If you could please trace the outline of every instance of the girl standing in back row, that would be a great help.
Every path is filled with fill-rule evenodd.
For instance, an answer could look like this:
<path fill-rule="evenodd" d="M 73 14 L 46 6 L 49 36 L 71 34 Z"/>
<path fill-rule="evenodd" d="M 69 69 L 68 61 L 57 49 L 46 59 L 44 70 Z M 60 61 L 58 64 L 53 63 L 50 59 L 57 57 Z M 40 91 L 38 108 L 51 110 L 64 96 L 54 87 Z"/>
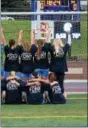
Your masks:
<path fill-rule="evenodd" d="M 17 76 L 21 77 L 20 76 L 20 63 L 19 62 L 20 52 L 22 48 L 20 40 L 20 35 L 22 34 L 22 30 L 20 30 L 18 38 L 18 43 L 16 46 L 16 41 L 14 39 L 10 39 L 9 42 L 9 46 L 6 42 L 5 37 L 3 33 L 3 31 L 2 29 L 1 36 L 2 38 L 1 39 L 4 46 L 5 59 L 4 66 L 4 76 L 7 77 L 8 77 L 10 72 L 13 71 L 15 71 Z"/>
<path fill-rule="evenodd" d="M 30 78 L 31 80 L 32 76 L 32 72 L 34 71 L 34 62 L 33 61 L 36 48 L 34 44 L 34 40 L 33 33 L 34 33 L 32 30 L 31 35 L 31 43 L 25 42 L 22 41 L 23 37 L 23 34 L 20 35 L 22 44 L 22 47 L 20 57 L 20 63 L 21 77 L 23 79 L 29 79 Z"/>
<path fill-rule="evenodd" d="M 50 31 L 47 23 L 47 29 L 48 27 L 47 32 L 46 39 L 44 40 L 45 39 L 41 39 L 37 40 L 36 51 L 34 56 L 34 60 L 35 72 L 37 72 L 40 77 L 44 79 L 47 79 L 48 78 L 49 66 L 48 54 L 49 50 L 49 41 Z"/>
<path fill-rule="evenodd" d="M 71 35 L 69 31 L 67 34 L 67 42 L 64 46 L 61 39 L 60 38 L 58 39 L 54 39 L 53 45 L 51 48 L 50 46 L 51 56 L 50 71 L 55 73 L 57 81 L 58 81 L 61 88 L 61 92 L 64 93 L 64 84 L 65 72 L 67 72 L 68 71 L 66 59 L 66 55 L 70 47 L 72 42 L 71 41 Z"/>

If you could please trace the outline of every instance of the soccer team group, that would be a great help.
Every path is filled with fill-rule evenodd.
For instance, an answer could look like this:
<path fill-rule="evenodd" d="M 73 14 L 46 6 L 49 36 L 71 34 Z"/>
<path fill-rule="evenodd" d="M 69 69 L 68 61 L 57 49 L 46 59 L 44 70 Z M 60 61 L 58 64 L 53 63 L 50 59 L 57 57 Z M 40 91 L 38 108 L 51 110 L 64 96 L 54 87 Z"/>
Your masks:
<path fill-rule="evenodd" d="M 66 94 L 64 91 L 64 82 L 65 72 L 67 71 L 66 56 L 67 53 L 71 45 L 71 36 L 70 32 L 67 32 L 67 43 L 63 44 L 61 39 L 60 38 L 54 39 L 53 43 L 50 42 L 50 29 L 48 29 L 46 39 L 40 39 L 36 41 L 35 38 L 35 33 L 34 29 L 31 33 L 31 43 L 29 43 L 25 41 L 23 41 L 23 34 L 25 33 L 21 29 L 18 35 L 18 40 L 17 44 L 14 39 L 10 39 L 8 45 L 6 42 L 3 30 L 1 31 L 2 35 L 2 42 L 1 44 L 4 48 L 5 59 L 4 62 L 4 77 L 1 77 L 1 84 L 2 102 L 6 104 L 19 104 L 23 103 L 32 104 L 42 104 L 46 103 L 57 104 L 65 104 L 66 102 Z"/>

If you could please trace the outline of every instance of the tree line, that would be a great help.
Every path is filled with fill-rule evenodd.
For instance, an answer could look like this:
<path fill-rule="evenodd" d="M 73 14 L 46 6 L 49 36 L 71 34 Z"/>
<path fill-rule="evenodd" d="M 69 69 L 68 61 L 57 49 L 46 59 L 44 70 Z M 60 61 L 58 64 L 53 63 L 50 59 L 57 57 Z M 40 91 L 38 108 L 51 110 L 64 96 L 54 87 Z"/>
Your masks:
<path fill-rule="evenodd" d="M 26 0 L 2 0 L 1 3 L 1 10 L 4 11 L 29 11 L 30 9 L 30 3 Z"/>

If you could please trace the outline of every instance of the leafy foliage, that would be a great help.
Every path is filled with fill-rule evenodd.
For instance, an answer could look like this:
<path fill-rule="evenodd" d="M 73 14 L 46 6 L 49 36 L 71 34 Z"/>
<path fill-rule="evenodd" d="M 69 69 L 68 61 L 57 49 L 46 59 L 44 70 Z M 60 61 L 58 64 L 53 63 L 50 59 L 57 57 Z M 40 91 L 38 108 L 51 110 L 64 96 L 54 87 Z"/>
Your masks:
<path fill-rule="evenodd" d="M 14 11 L 15 10 L 16 12 L 16 9 L 20 9 L 18 10 L 25 9 L 29 9 L 29 5 L 27 1 L 28 0 L 2 0 L 1 4 L 2 10 L 3 11 Z"/>

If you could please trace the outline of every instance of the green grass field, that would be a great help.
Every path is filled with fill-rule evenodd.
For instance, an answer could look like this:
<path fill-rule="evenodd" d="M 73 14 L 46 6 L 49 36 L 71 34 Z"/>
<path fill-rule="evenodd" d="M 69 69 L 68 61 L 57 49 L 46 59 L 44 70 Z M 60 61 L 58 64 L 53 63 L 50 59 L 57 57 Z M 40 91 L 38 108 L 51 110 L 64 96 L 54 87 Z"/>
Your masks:
<path fill-rule="evenodd" d="M 76 95 L 78 94 L 74 95 L 68 95 L 67 104 L 63 105 L 2 105 L 1 111 L 2 110 L 1 116 L 2 120 L 2 126 L 5 127 L 39 127 L 60 127 L 64 126 L 69 127 L 87 127 L 87 95 L 85 94 Z"/>
<path fill-rule="evenodd" d="M 2 22 L 2 26 L 4 29 L 4 33 L 7 41 L 7 43 L 9 39 L 14 38 L 17 42 L 18 37 L 18 33 L 22 28 L 24 31 L 24 40 L 28 41 L 29 43 L 30 41 L 30 31 L 31 25 L 30 21 L 26 20 L 15 20 L 13 21 L 4 21 Z M 72 42 L 72 56 L 81 56 L 83 59 L 87 58 L 87 22 L 86 18 L 84 22 L 84 20 L 81 21 L 81 25 L 80 29 L 81 33 L 81 39 L 75 40 L 77 39 L 72 40 L 73 44 Z"/>

